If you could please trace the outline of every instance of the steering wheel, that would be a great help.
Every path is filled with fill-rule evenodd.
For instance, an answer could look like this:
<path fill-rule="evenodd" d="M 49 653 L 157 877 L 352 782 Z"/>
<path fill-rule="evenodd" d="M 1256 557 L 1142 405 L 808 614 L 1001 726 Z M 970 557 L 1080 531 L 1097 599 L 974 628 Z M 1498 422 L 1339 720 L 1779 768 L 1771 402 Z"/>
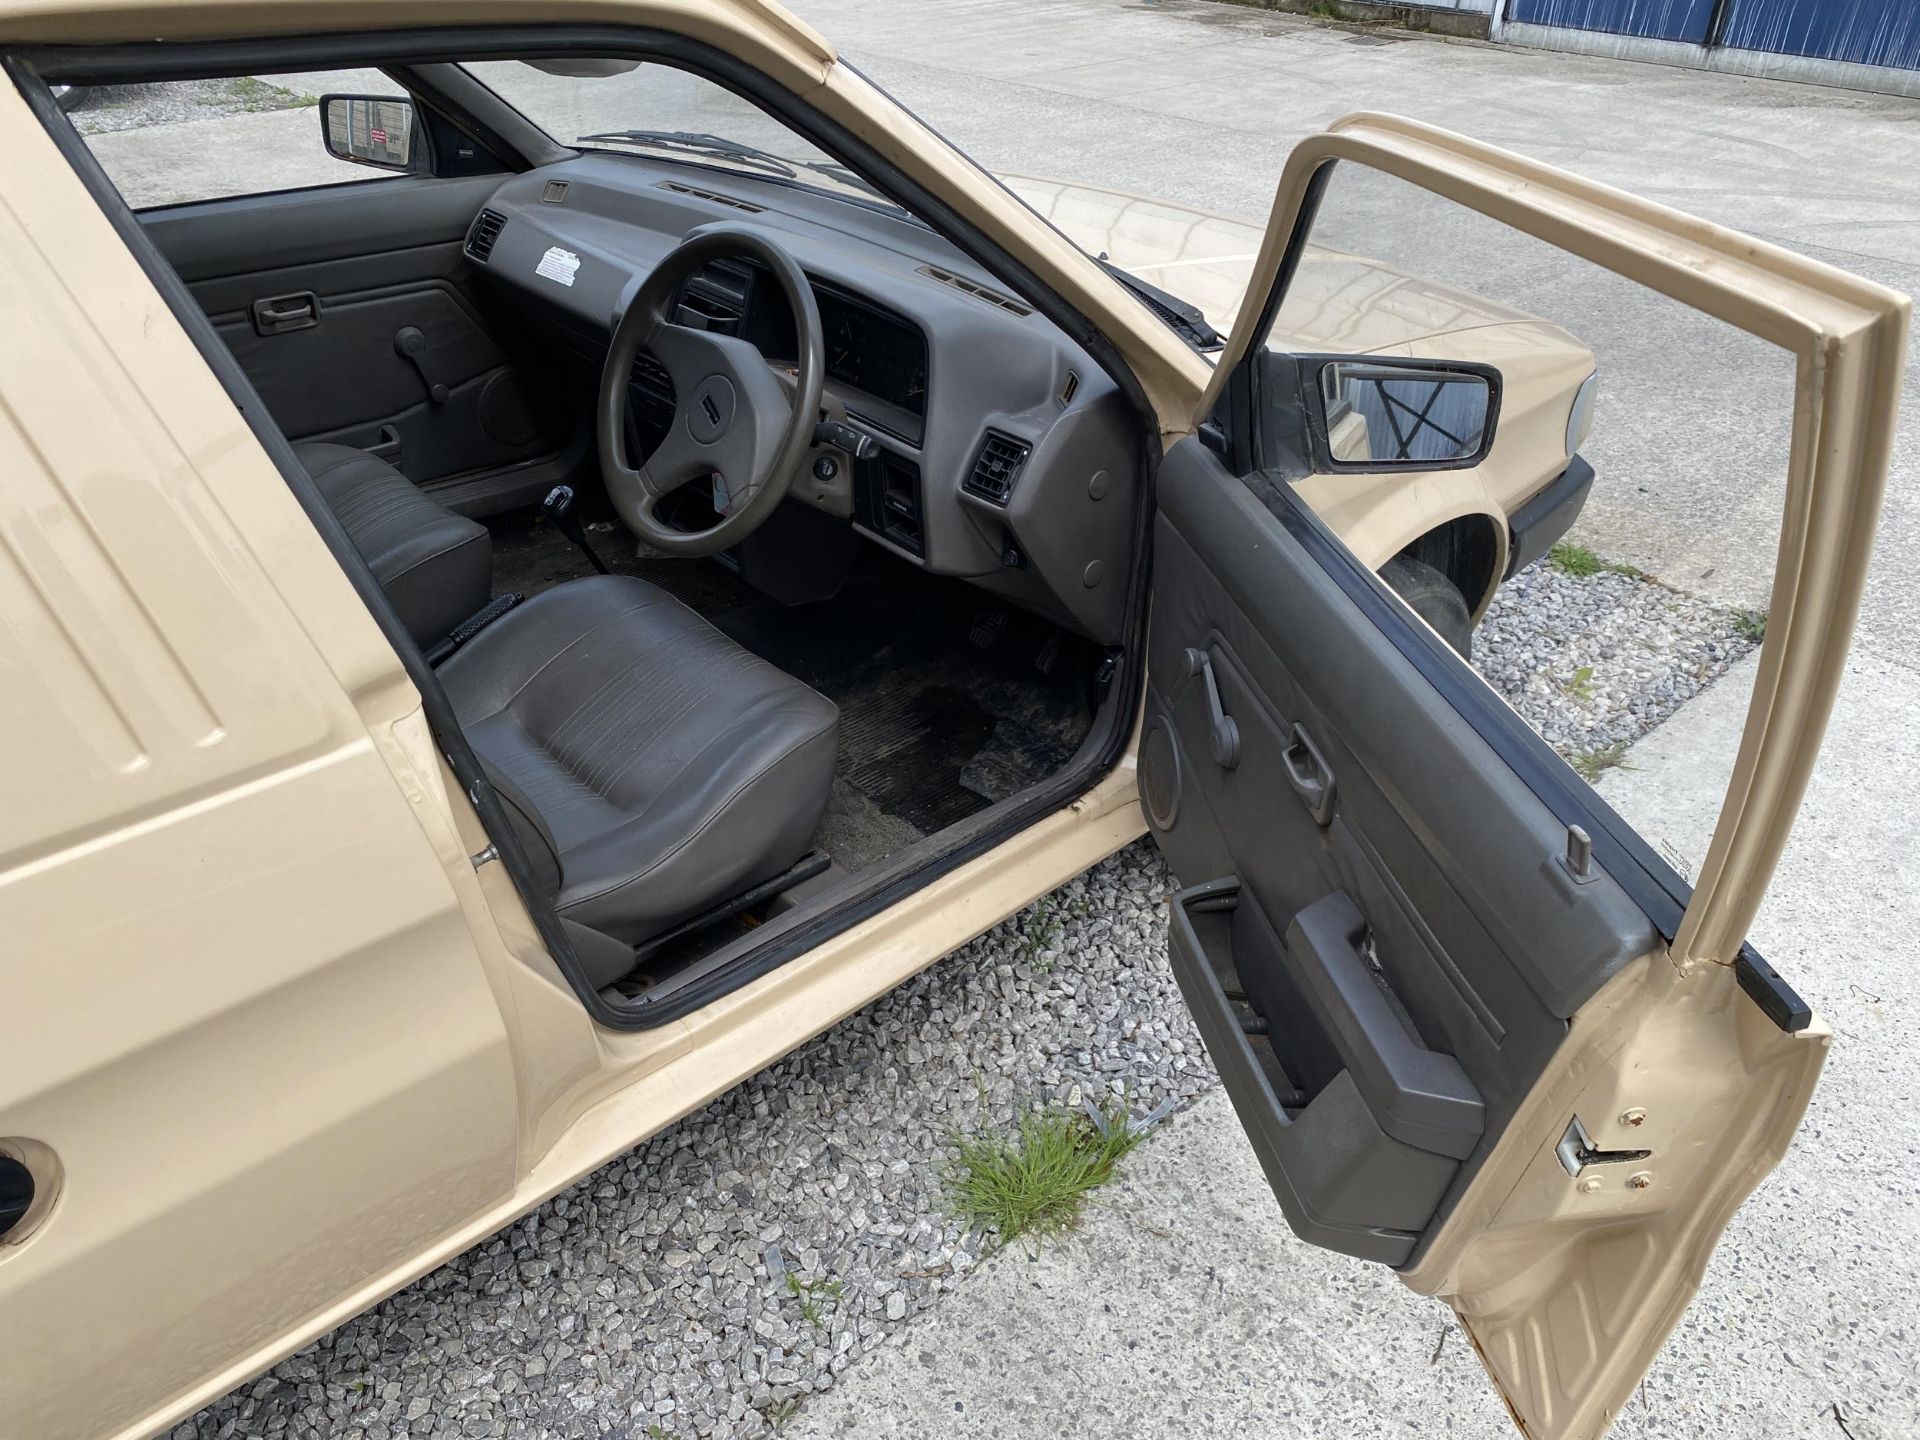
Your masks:
<path fill-rule="evenodd" d="M 812 443 L 821 401 L 824 364 L 821 320 L 811 287 L 791 255 L 762 233 L 720 225 L 688 237 L 654 267 L 615 326 L 598 398 L 596 435 L 604 484 L 620 517 L 648 547 L 687 557 L 712 554 L 737 544 L 768 518 L 781 501 Z M 782 289 L 796 324 L 797 371 L 791 394 L 755 346 L 745 340 L 676 323 L 668 315 L 684 282 L 722 255 L 756 260 Z M 626 464 L 626 427 L 632 366 L 643 350 L 660 363 L 672 382 L 676 407 L 669 433 L 637 469 Z M 692 533 L 671 526 L 658 514 L 659 501 L 691 482 L 713 482 L 717 523 Z"/>

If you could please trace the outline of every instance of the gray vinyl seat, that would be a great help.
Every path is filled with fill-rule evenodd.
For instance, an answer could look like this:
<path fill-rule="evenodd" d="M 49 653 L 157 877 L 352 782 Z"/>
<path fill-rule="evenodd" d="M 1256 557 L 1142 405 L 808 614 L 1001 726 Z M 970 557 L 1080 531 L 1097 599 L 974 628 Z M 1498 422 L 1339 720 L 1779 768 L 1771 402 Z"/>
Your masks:
<path fill-rule="evenodd" d="M 603 576 L 563 583 L 509 612 L 453 654 L 437 671 L 465 735 L 483 762 L 563 919 L 621 943 L 576 945 L 597 987 L 608 983 L 632 963 L 630 948 L 781 873 L 802 859 L 827 805 L 836 753 L 837 708 L 805 684 L 743 649 L 664 591 L 635 577 Z"/>
<path fill-rule="evenodd" d="M 433 645 L 487 605 L 491 588 L 491 542 L 487 528 L 438 504 L 384 460 L 354 447 L 324 442 L 296 443 L 293 451 L 367 563 L 410 634 L 423 647 Z"/>

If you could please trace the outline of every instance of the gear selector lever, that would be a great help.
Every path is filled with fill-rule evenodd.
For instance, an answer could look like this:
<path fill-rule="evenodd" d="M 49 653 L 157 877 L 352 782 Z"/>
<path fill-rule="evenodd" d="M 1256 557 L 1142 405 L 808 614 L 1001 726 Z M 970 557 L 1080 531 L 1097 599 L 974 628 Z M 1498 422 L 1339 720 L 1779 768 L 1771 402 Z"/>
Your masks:
<path fill-rule="evenodd" d="M 608 569 L 587 541 L 583 525 L 575 512 L 576 497 L 572 486 L 561 484 L 552 488 L 541 501 L 540 507 L 543 513 L 575 547 L 582 552 L 598 573 L 607 575 Z"/>

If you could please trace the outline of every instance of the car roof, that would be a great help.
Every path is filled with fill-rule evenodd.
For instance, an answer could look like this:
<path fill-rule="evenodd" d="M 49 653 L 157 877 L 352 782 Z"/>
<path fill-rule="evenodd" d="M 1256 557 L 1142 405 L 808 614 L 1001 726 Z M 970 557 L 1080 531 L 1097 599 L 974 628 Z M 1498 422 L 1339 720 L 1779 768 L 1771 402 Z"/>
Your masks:
<path fill-rule="evenodd" d="M 826 37 L 774 0 L 413 0 L 398 6 L 387 0 L 0 0 L 0 43 L 57 44 L 242 38 L 303 33 L 430 28 L 465 24 L 564 23 L 655 25 L 732 48 L 726 41 L 753 38 L 822 78 L 837 56 Z"/>

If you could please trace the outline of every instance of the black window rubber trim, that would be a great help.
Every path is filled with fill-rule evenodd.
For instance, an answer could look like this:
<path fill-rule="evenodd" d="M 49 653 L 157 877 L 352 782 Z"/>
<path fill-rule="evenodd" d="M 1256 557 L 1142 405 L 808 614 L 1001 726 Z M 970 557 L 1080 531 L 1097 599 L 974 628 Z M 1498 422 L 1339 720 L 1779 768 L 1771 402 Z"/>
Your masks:
<path fill-rule="evenodd" d="M 1106 336 L 1031 271 L 857 137 L 735 58 L 688 37 L 639 27 L 523 26 L 295 37 L 248 41 L 20 47 L 0 57 L 1 65 L 183 326 L 278 468 L 398 655 L 420 694 L 430 728 L 475 809 L 546 947 L 593 1020 L 611 1029 L 640 1030 L 679 1019 L 866 920 L 1074 801 L 1124 756 L 1143 687 L 1153 492 L 1160 454 L 1157 419 L 1136 377 Z M 848 164 L 1028 301 L 1093 358 L 1112 379 L 1141 421 L 1142 477 L 1133 525 L 1133 555 L 1117 669 L 1080 754 L 1050 780 L 952 826 L 881 867 L 862 888 L 815 916 L 795 910 L 793 923 L 715 971 L 653 1003 L 612 1004 L 588 983 L 554 906 L 541 895 L 530 863 L 436 676 L 275 424 L 248 378 L 46 89 L 46 79 L 100 84 L 336 67 L 343 62 L 376 68 L 526 56 L 617 56 L 665 63 L 730 88 Z"/>

